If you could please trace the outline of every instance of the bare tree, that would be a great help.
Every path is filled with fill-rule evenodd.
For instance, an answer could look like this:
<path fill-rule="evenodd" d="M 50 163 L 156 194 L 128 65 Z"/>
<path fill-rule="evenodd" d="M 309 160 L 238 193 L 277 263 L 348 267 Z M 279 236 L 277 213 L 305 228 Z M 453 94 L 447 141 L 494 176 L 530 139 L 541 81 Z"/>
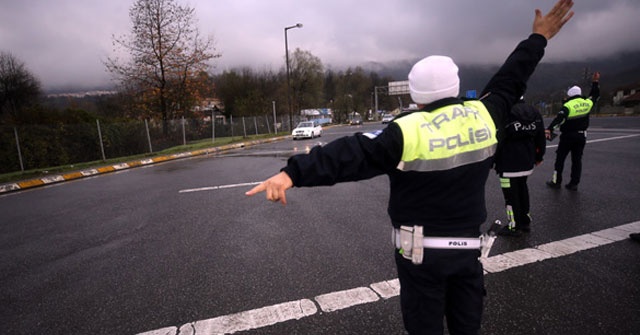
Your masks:
<path fill-rule="evenodd" d="M 136 0 L 129 13 L 133 25 L 130 37 L 113 38 L 115 51 L 123 49 L 130 54 L 130 61 L 124 62 L 117 57 L 108 59 L 105 64 L 108 70 L 117 77 L 123 89 L 135 97 L 136 106 L 142 113 L 138 113 L 138 117 L 152 117 L 159 114 L 163 121 L 163 128 L 166 134 L 168 118 L 181 116 L 192 107 L 201 88 L 202 72 L 206 72 L 209 67 L 208 61 L 221 56 L 215 52 L 213 37 L 203 39 L 195 25 L 194 8 L 179 5 L 176 0 Z"/>
<path fill-rule="evenodd" d="M 23 108 L 37 101 L 41 94 L 41 89 L 39 81 L 26 69 L 25 65 L 10 53 L 6 52 L 0 52 L 0 119 L 5 120 L 9 118 L 16 119 Z"/>

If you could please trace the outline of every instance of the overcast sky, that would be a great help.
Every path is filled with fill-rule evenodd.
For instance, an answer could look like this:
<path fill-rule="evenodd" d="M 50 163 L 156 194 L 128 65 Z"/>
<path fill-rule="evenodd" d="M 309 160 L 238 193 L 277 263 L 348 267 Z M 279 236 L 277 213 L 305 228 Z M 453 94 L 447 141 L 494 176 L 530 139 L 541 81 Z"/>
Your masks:
<path fill-rule="evenodd" d="M 535 8 L 540 8 L 545 14 L 553 4 L 553 0 L 508 1 L 504 0 L 366 0 L 176 0 L 195 9 L 200 34 L 212 35 L 216 43 L 216 51 L 223 55 L 213 62 L 213 73 L 248 65 L 256 70 L 271 69 L 276 71 L 284 66 L 284 27 L 302 23 L 304 28 L 288 30 L 289 53 L 296 48 L 305 50 L 320 58 L 324 65 L 337 70 L 370 62 L 413 60 L 432 54 L 450 55 L 460 64 L 471 63 L 500 64 L 516 44 L 530 34 Z M 105 70 L 103 61 L 113 55 L 112 36 L 128 35 L 131 27 L 129 9 L 135 0 L 0 0 L 0 51 L 9 52 L 25 64 L 28 70 L 38 78 L 45 89 L 66 85 L 97 85 L 109 83 L 110 76 Z M 543 61 L 574 60 L 640 50 L 640 0 L 574 0 L 575 16 L 550 43 Z"/>

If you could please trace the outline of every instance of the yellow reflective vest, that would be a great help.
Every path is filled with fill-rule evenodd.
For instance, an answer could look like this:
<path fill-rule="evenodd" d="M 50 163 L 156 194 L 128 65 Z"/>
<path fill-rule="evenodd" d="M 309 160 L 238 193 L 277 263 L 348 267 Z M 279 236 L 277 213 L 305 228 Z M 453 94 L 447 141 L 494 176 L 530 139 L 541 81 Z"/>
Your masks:
<path fill-rule="evenodd" d="M 462 104 L 446 106 L 429 112 L 415 112 L 399 118 L 394 121 L 400 127 L 403 137 L 403 150 L 401 160 L 397 167 L 401 171 L 432 171 L 445 170 L 481 161 L 493 156 L 495 152 L 497 143 L 495 125 L 487 109 L 479 100 L 466 101 Z"/>
<path fill-rule="evenodd" d="M 588 115 L 593 105 L 593 101 L 589 99 L 579 98 L 575 98 L 565 102 L 564 106 L 568 111 L 567 119 L 574 119 L 584 117 Z"/>

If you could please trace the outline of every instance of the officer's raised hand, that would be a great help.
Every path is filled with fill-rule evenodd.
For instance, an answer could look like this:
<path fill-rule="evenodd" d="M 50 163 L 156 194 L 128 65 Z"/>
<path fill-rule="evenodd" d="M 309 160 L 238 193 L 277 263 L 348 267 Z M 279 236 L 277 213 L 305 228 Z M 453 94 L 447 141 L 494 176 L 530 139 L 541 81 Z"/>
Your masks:
<path fill-rule="evenodd" d="M 535 16 L 533 26 L 533 32 L 544 36 L 548 40 L 550 39 L 561 29 L 564 24 L 570 20 L 574 13 L 574 12 L 570 10 L 574 4 L 572 0 L 559 0 L 554 6 L 544 17 L 539 9 L 535 9 Z"/>
<path fill-rule="evenodd" d="M 277 202 L 281 202 L 284 206 L 287 203 L 286 198 L 286 192 L 289 188 L 293 187 L 293 183 L 290 177 L 285 172 L 281 172 L 275 175 L 264 181 L 260 184 L 256 186 L 252 189 L 246 192 L 245 195 L 252 196 L 258 193 L 262 192 L 266 192 L 266 199 L 270 201 Z"/>

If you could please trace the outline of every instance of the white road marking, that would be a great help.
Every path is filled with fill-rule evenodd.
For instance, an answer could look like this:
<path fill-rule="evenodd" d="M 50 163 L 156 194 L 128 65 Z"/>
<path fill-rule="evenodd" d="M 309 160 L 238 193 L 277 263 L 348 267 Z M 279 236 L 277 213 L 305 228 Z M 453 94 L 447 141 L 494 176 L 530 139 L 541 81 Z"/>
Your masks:
<path fill-rule="evenodd" d="M 259 182 L 250 182 L 234 184 L 221 185 L 217 186 L 205 187 L 190 189 L 188 189 L 180 190 L 179 193 L 184 193 L 195 192 L 206 191 L 224 189 L 232 188 L 249 186 L 256 185 L 263 183 L 261 181 Z"/>
<path fill-rule="evenodd" d="M 315 297 L 315 301 L 320 305 L 321 309 L 325 312 L 331 312 L 343 309 L 357 305 L 372 302 L 379 300 L 379 296 L 375 292 L 368 288 L 362 287 L 352 289 L 334 292 L 318 296 Z"/>
<path fill-rule="evenodd" d="M 613 137 L 600 139 L 589 140 L 588 139 L 586 143 L 594 143 L 608 141 L 623 139 L 640 136 L 640 135 L 636 134 L 632 135 L 629 135 Z M 554 145 L 547 145 L 546 148 L 551 148 L 559 146 L 556 144 Z"/>
<path fill-rule="evenodd" d="M 613 137 L 600 139 L 588 140 L 587 143 L 593 143 L 607 141 L 622 139 L 640 136 L 640 135 L 635 134 L 637 135 L 629 135 Z"/>
<path fill-rule="evenodd" d="M 87 169 L 89 170 L 84 170 L 79 172 L 84 176 L 89 176 L 99 174 L 99 171 L 96 169 Z"/>
<path fill-rule="evenodd" d="M 400 291 L 400 284 L 398 279 L 390 280 L 371 284 L 370 286 L 380 297 L 384 299 L 388 299 L 395 296 L 398 296 Z"/>
<path fill-rule="evenodd" d="M 206 334 L 230 334 L 240 331 L 255 329 L 291 320 L 297 320 L 317 313 L 316 302 L 323 312 L 331 312 L 362 304 L 375 302 L 381 299 L 388 299 L 399 295 L 400 286 L 397 278 L 371 284 L 371 289 L 362 287 L 329 293 L 317 296 L 313 300 L 307 299 L 297 300 L 205 320 L 190 322 L 178 327 L 168 327 L 137 334 L 141 335 L 170 335 L 179 334 L 183 335 Z M 516 267 L 545 260 L 564 256 L 627 239 L 630 233 L 640 232 L 640 220 L 615 227 L 544 244 L 531 248 L 518 250 L 481 259 L 486 274 L 501 272 Z"/>
<path fill-rule="evenodd" d="M 295 319 L 299 319 L 316 313 L 317 309 L 314 303 L 310 300 L 306 299 L 296 301 L 288 302 L 221 317 L 199 321 L 183 325 L 177 334 L 185 335 L 206 334 L 226 334 L 268 326 L 281 322 Z"/>
<path fill-rule="evenodd" d="M 117 164 L 113 165 L 113 168 L 116 170 L 121 170 L 130 168 L 130 166 L 126 163 L 119 163 L 121 164 Z"/>
<path fill-rule="evenodd" d="M 41 178 L 41 180 L 44 184 L 55 183 L 59 182 L 64 181 L 64 177 L 60 175 L 56 175 L 56 176 L 45 177 Z"/>

